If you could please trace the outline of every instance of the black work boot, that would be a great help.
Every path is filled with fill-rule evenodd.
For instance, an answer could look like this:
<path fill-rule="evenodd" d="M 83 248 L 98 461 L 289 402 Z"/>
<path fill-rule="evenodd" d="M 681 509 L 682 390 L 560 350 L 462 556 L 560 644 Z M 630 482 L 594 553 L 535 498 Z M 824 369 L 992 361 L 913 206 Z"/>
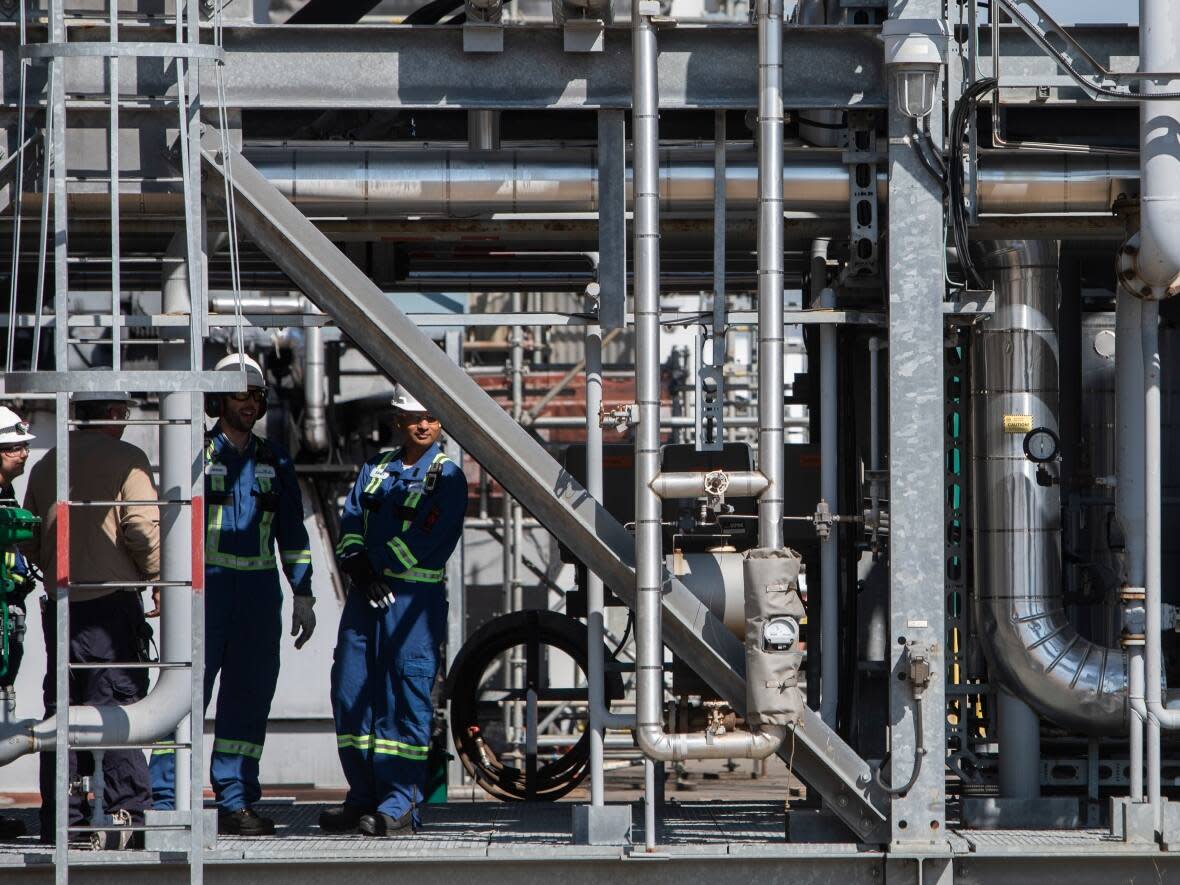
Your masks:
<path fill-rule="evenodd" d="M 318 822 L 320 828 L 326 832 L 337 833 L 343 833 L 355 831 L 362 818 L 367 814 L 362 808 L 346 804 L 326 809 L 320 814 Z"/>
<path fill-rule="evenodd" d="M 0 815 L 0 841 L 9 841 L 14 840 L 26 835 L 27 829 L 24 821 L 19 818 Z"/>
<path fill-rule="evenodd" d="M 252 836 L 264 836 L 273 835 L 275 831 L 274 820 L 259 815 L 252 809 L 247 807 L 231 813 L 220 813 L 218 817 L 218 834 L 223 835 Z"/>
<path fill-rule="evenodd" d="M 361 817 L 358 824 L 359 831 L 369 836 L 392 836 L 409 835 L 413 833 L 412 820 L 412 810 L 409 810 L 398 819 L 378 811 Z"/>

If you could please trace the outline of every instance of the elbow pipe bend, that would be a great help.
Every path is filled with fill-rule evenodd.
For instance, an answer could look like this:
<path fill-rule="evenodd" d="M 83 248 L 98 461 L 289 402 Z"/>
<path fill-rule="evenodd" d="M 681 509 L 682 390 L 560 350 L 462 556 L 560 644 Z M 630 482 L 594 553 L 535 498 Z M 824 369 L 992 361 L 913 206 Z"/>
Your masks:
<path fill-rule="evenodd" d="M 145 698 L 126 706 L 71 706 L 69 713 L 71 744 L 80 750 L 89 746 L 115 744 L 146 745 L 171 735 L 180 721 L 191 712 L 191 690 L 188 671 L 183 669 L 165 669 L 154 688 Z M 14 723 L 8 728 L 0 727 L 0 768 L 27 753 L 53 750 L 56 742 L 56 715 L 42 720 L 25 720 Z"/>
<path fill-rule="evenodd" d="M 995 314 L 972 335 L 971 356 L 972 439 L 976 440 L 971 462 L 976 584 L 972 600 L 980 638 L 993 679 L 1049 720 L 1075 733 L 1091 735 L 1125 734 L 1128 726 L 1128 655 L 1120 649 L 1104 647 L 1082 637 L 1065 612 L 1061 585 L 1060 488 L 1037 483 L 1036 466 L 1024 456 L 1022 434 L 1003 433 L 998 420 L 1005 414 L 1030 415 L 1034 425 L 1057 430 L 1058 394 L 1058 260 L 1056 243 L 1043 241 L 1002 241 L 984 244 L 983 265 L 995 288 Z"/>

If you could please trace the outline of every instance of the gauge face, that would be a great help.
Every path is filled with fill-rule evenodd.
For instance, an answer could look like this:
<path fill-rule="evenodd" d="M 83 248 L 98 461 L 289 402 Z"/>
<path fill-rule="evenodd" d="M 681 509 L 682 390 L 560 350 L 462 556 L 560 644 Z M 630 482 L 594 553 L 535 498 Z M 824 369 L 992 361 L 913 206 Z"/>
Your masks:
<path fill-rule="evenodd" d="M 764 648 L 769 651 L 787 651 L 796 643 L 799 633 L 799 626 L 793 617 L 778 617 L 770 620 L 763 626 L 763 640 Z"/>
<path fill-rule="evenodd" d="M 1042 463 L 1050 461 L 1057 457 L 1059 446 L 1059 439 L 1053 431 L 1045 427 L 1038 427 L 1028 432 L 1025 436 L 1023 446 L 1026 456 L 1031 460 L 1037 463 Z"/>

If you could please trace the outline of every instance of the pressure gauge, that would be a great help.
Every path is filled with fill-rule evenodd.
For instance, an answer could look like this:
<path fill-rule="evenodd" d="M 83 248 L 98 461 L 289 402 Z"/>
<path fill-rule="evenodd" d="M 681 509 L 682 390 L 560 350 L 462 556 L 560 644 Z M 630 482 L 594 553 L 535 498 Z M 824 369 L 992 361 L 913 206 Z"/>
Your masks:
<path fill-rule="evenodd" d="M 1056 458 L 1059 450 L 1059 440 L 1056 434 L 1050 429 L 1046 427 L 1038 427 L 1029 431 L 1024 437 L 1023 446 L 1026 457 L 1033 462 L 1040 464 L 1051 461 Z"/>
<path fill-rule="evenodd" d="M 782 652 L 789 651 L 799 639 L 799 625 L 794 618 L 787 616 L 771 618 L 763 625 L 763 647 L 765 651 L 774 652 Z"/>

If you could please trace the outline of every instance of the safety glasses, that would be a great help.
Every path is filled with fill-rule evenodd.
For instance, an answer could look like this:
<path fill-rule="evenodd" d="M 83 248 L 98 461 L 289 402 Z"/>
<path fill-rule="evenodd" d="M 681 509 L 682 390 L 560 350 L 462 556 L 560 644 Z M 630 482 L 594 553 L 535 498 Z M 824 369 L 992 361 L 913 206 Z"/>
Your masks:
<path fill-rule="evenodd" d="M 251 389 L 244 392 L 229 394 L 229 398 L 236 402 L 245 402 L 251 399 L 260 404 L 266 402 L 266 391 L 258 389 Z"/>

